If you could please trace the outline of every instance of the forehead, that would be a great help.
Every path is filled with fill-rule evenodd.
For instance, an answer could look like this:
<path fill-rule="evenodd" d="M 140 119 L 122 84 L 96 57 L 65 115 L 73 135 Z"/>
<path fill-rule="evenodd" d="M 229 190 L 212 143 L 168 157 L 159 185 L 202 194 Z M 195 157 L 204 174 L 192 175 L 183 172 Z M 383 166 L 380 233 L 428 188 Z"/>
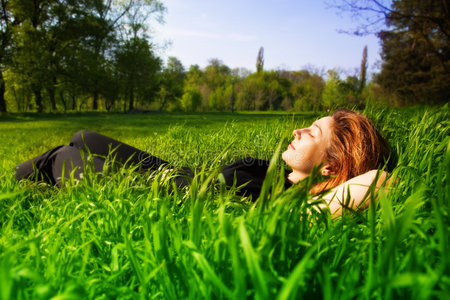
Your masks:
<path fill-rule="evenodd" d="M 331 135 L 332 131 L 331 128 L 333 120 L 332 117 L 327 116 L 327 117 L 322 118 L 315 121 L 314 124 L 320 128 L 321 135 L 320 136 L 320 140 L 324 141 L 327 146 L 331 139 Z"/>
<path fill-rule="evenodd" d="M 332 118 L 333 117 L 328 116 L 326 117 L 324 117 L 315 121 L 314 124 L 318 126 L 323 130 L 321 131 L 329 131 L 330 128 L 331 130 Z"/>

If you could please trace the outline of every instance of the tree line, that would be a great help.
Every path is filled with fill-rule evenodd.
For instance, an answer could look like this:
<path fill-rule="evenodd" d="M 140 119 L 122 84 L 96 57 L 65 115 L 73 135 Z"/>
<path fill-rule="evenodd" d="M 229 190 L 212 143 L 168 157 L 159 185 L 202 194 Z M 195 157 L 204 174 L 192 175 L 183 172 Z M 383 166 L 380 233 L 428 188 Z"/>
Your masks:
<path fill-rule="evenodd" d="M 257 71 L 253 73 L 245 69 L 239 68 L 231 69 L 218 59 L 211 59 L 208 65 L 203 70 L 196 65 L 192 65 L 187 71 L 183 72 L 183 67 L 178 59 L 170 56 L 168 66 L 165 71 L 175 77 L 182 79 L 176 88 L 168 87 L 167 91 L 172 89 L 166 110 L 200 111 L 266 110 L 318 110 L 347 105 L 364 105 L 367 97 L 371 90 L 370 84 L 366 86 L 365 75 L 355 76 L 347 76 L 344 81 L 336 70 L 329 70 L 326 78 L 321 73 L 314 70 L 289 71 L 285 70 L 263 70 L 263 54 L 262 47 L 258 53 L 256 67 Z M 361 73 L 365 74 L 367 67 L 367 55 L 363 60 L 364 67 Z M 367 48 L 363 51 L 367 54 Z"/>
<path fill-rule="evenodd" d="M 125 1 L 105 0 L 1 0 L 0 21 L 0 111 L 58 110 L 99 109 L 111 110 L 117 106 L 119 98 L 123 109 L 133 109 L 136 102 L 153 95 L 158 86 L 155 78 L 161 67 L 161 59 L 156 56 L 149 37 L 146 33 L 151 21 L 160 19 L 165 10 L 163 4 L 157 0 L 129 0 Z"/>
<path fill-rule="evenodd" d="M 158 0 L 0 0 L 0 111 L 52 111 L 87 110 L 132 111 L 137 109 L 167 111 L 302 110 L 331 109 L 338 106 L 362 106 L 368 101 L 400 105 L 420 103 L 446 103 L 450 97 L 450 40 L 450 20 L 448 0 L 359 1 L 354 0 L 336 1 L 338 9 L 364 18 L 355 34 L 376 33 L 382 45 L 382 70 L 369 81 L 367 77 L 367 48 L 363 49 L 359 73 L 343 76 L 337 71 L 319 72 L 311 69 L 294 71 L 264 69 L 264 52 L 261 46 L 256 58 L 256 73 L 242 68 L 231 69 L 218 59 L 211 59 L 205 69 L 195 65 L 186 68 L 176 57 L 169 57 L 165 65 L 156 54 L 155 47 L 147 33 L 152 21 L 161 20 L 166 7 Z M 372 27 L 380 20 L 388 25 L 381 28 Z"/>

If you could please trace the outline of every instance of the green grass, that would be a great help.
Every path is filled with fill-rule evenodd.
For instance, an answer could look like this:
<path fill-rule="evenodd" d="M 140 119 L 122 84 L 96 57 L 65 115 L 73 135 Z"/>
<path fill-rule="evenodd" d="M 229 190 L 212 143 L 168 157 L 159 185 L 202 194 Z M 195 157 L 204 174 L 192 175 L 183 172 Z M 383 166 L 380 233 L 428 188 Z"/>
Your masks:
<path fill-rule="evenodd" d="M 368 108 L 365 112 L 387 136 L 400 159 L 392 175 L 398 180 L 389 194 L 381 191 L 368 210 L 357 214 L 349 212 L 335 222 L 325 213 L 308 214 L 308 181 L 284 192 L 281 188 L 280 166 L 274 165 L 266 184 L 273 187 L 256 204 L 235 194 L 235 189 L 226 189 L 217 179 L 217 167 L 247 155 L 280 161 L 276 149 L 280 142 L 290 139 L 293 128 L 309 124 L 321 114 L 143 114 L 11 115 L 3 116 L 0 123 L 1 152 L 0 179 L 0 299 L 47 299 L 109 298 L 201 299 L 208 298 L 254 299 L 321 299 L 421 299 L 446 298 L 450 294 L 449 229 L 450 167 L 449 108 L 445 106 L 435 108 L 385 109 Z M 17 164 L 55 146 L 68 143 L 72 134 L 79 129 L 90 129 L 116 138 L 180 166 L 205 167 L 188 187 L 178 190 L 169 176 L 161 181 L 161 174 L 143 176 L 128 168 L 99 178 L 88 172 L 82 181 L 69 180 L 62 189 L 29 182 L 16 183 L 12 169 Z"/>

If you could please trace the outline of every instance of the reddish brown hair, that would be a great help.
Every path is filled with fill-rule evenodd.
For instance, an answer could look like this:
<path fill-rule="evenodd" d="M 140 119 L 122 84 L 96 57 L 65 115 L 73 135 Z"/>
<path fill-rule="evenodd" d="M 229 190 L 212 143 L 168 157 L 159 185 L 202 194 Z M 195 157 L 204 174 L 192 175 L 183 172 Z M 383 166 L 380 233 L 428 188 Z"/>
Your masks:
<path fill-rule="evenodd" d="M 365 173 L 373 169 L 377 169 L 383 167 L 387 162 L 390 156 L 390 148 L 385 140 L 376 129 L 369 119 L 361 114 L 347 109 L 337 109 L 331 116 L 333 120 L 331 126 L 331 137 L 330 144 L 326 150 L 325 155 L 325 160 L 335 175 L 325 181 L 314 186 L 311 190 L 312 194 L 316 194 L 341 184 L 352 178 Z"/>

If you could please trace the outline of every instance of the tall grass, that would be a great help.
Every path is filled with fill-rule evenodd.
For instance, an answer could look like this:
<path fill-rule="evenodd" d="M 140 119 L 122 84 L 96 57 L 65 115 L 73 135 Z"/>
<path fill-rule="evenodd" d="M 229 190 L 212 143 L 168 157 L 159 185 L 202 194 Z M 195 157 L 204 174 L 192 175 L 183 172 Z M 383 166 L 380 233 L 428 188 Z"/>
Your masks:
<path fill-rule="evenodd" d="M 380 191 L 367 211 L 359 213 L 345 213 L 339 220 L 332 220 L 328 214 L 309 209 L 312 200 L 308 192 L 311 180 L 284 191 L 277 145 L 285 146 L 293 129 L 310 123 L 317 115 L 192 114 L 188 115 L 80 115 L 45 118 L 26 115 L 12 115 L 0 123 L 1 150 L 3 154 L 0 172 L 0 299 L 140 298 L 175 299 L 257 298 L 295 299 L 304 298 L 342 299 L 367 298 L 389 299 L 406 298 L 410 299 L 445 298 L 450 294 L 449 240 L 450 150 L 448 106 L 438 108 L 425 108 L 380 110 L 368 107 L 365 112 L 387 136 L 398 155 L 398 165 L 391 175 L 397 179 L 390 191 Z M 179 165 L 201 168 L 189 187 L 177 190 L 171 173 L 163 179 L 161 172 L 143 175 L 130 169 L 123 169 L 100 178 L 88 171 L 80 182 L 71 177 L 60 190 L 41 183 L 16 182 L 12 170 L 13 166 L 54 146 L 67 143 L 72 132 L 86 127 L 114 137 Z M 219 166 L 247 155 L 273 160 L 263 193 L 256 203 L 235 194 L 239 187 L 227 188 L 220 181 Z"/>

